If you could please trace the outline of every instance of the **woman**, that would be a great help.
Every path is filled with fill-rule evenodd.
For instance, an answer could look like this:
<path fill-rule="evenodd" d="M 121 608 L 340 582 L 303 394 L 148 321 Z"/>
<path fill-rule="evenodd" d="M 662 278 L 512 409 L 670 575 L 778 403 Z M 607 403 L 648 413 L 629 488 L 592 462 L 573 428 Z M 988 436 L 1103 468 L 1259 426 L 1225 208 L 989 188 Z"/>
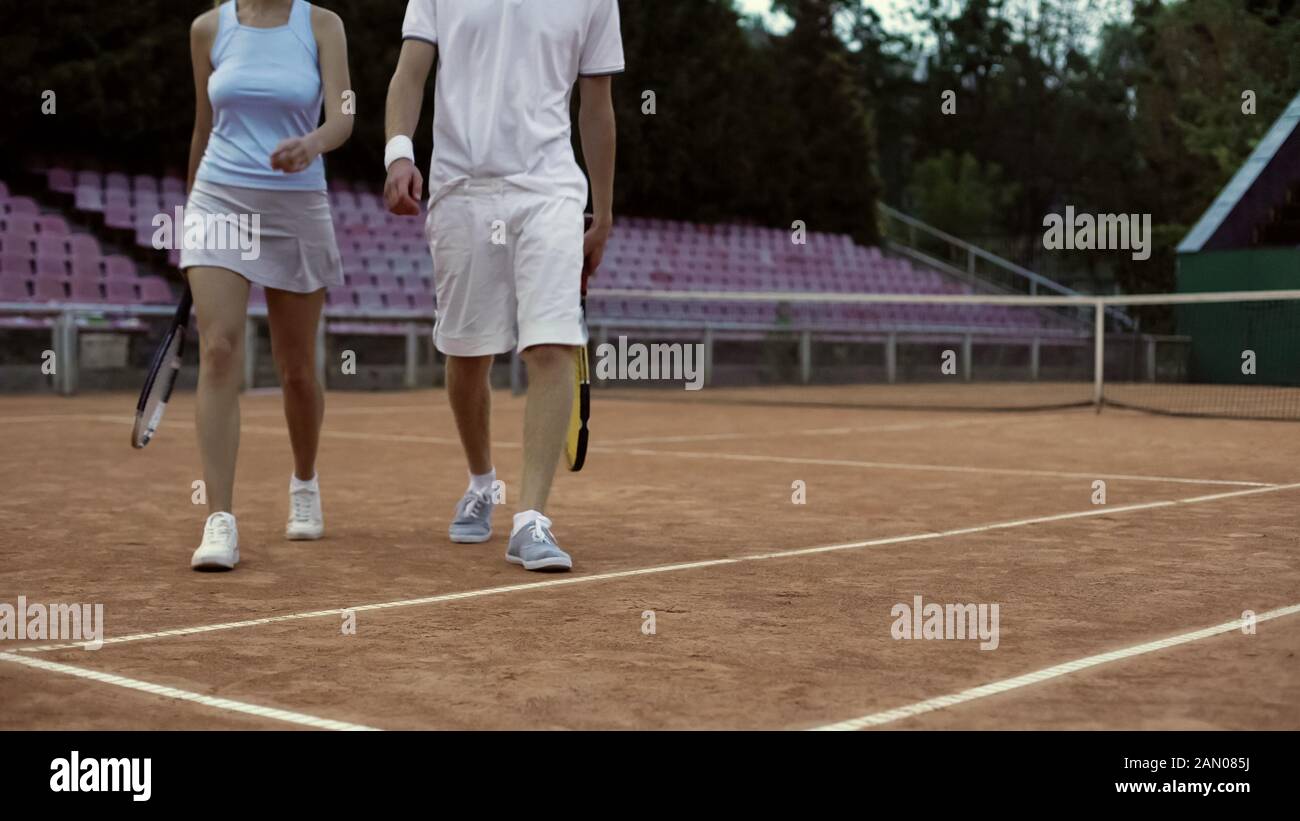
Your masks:
<path fill-rule="evenodd" d="M 265 287 L 273 352 L 278 369 L 294 460 L 287 539 L 319 539 L 324 532 L 315 462 L 323 413 L 323 393 L 316 377 L 315 342 L 327 287 L 342 284 L 341 263 L 335 240 L 321 155 L 345 144 L 352 130 L 345 32 L 339 16 L 302 0 L 229 0 L 196 18 L 190 32 L 196 95 L 196 117 L 189 162 L 186 231 L 180 266 L 187 274 L 197 315 L 200 346 L 197 426 L 210 512 L 191 567 L 206 570 L 232 570 L 239 560 L 237 527 L 231 506 L 240 428 L 239 408 L 245 323 L 250 282 Z M 213 241 L 214 230 L 197 243 L 188 228 L 201 219 L 209 226 L 242 217 L 251 234 L 234 243 Z"/>

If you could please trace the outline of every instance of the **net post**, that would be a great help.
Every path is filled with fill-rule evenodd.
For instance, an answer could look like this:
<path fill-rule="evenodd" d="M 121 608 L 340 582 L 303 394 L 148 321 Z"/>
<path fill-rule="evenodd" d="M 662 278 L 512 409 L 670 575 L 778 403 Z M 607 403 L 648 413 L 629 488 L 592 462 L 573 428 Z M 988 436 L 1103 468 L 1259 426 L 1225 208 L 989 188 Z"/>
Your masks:
<path fill-rule="evenodd" d="M 1040 363 L 1041 337 L 1035 335 L 1031 343 L 1030 358 L 1031 381 L 1038 381 L 1040 377 Z"/>
<path fill-rule="evenodd" d="M 61 395 L 68 396 L 75 394 L 78 382 L 78 331 L 75 312 L 65 311 L 58 316 L 52 328 L 52 342 L 55 353 L 56 372 L 55 381 L 56 388 Z"/>
<path fill-rule="evenodd" d="M 964 382 L 970 382 L 972 377 L 973 363 L 973 335 L 969 333 L 964 335 L 962 343 L 963 375 Z"/>
<path fill-rule="evenodd" d="M 418 384 L 418 336 L 415 323 L 408 323 L 405 335 L 404 385 L 408 389 L 415 389 Z"/>
<path fill-rule="evenodd" d="M 897 379 L 897 333 L 892 331 L 887 336 L 885 348 L 885 354 L 887 378 L 889 384 L 895 384 Z"/>
<path fill-rule="evenodd" d="M 704 385 L 709 386 L 712 382 L 714 355 L 714 335 L 712 326 L 705 326 L 703 344 L 704 374 Z"/>
<path fill-rule="evenodd" d="M 1154 336 L 1148 335 L 1146 341 L 1146 373 L 1147 381 L 1154 383 L 1156 379 L 1156 340 Z"/>
<path fill-rule="evenodd" d="M 1103 400 L 1104 372 L 1104 336 L 1105 302 L 1101 299 L 1097 299 L 1092 302 L 1094 313 L 1094 377 L 1093 402 L 1096 412 L 1100 413 Z"/>
<path fill-rule="evenodd" d="M 808 384 L 811 382 L 812 362 L 812 334 L 810 330 L 804 330 L 800 333 L 799 342 L 800 370 L 800 379 L 802 384 Z"/>

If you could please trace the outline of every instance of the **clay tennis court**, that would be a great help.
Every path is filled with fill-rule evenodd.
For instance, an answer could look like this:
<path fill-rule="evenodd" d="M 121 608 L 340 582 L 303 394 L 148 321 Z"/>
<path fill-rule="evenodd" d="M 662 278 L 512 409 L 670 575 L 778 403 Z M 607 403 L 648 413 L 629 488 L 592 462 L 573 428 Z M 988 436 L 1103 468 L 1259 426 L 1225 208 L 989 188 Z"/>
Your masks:
<path fill-rule="evenodd" d="M 450 545 L 446 524 L 465 483 L 462 459 L 442 392 L 330 395 L 319 462 L 328 535 L 319 543 L 282 540 L 290 457 L 278 394 L 246 395 L 237 488 L 242 562 L 233 574 L 202 574 L 188 568 L 206 510 L 191 504 L 192 483 L 201 476 L 189 395 L 177 397 L 156 440 L 143 452 L 128 447 L 134 395 L 0 398 L 0 425 L 6 437 L 0 601 L 103 603 L 107 644 L 93 651 L 59 642 L 9 641 L 0 646 L 0 728 L 112 728 L 578 728 L 1300 728 L 1300 530 L 1300 429 L 1293 423 L 1170 418 L 1117 410 L 1017 413 L 880 410 L 764 404 L 780 392 L 716 389 L 699 394 L 596 391 L 588 467 L 557 478 L 550 515 L 576 566 L 570 575 L 529 574 L 503 561 L 512 485 L 519 475 L 522 401 L 498 392 L 494 412 L 495 459 L 509 496 L 490 544 Z M 1000 644 L 990 651 L 971 640 L 894 640 L 890 609 L 917 596 L 936 603 L 988 603 L 1000 606 Z M 800 388 L 809 403 L 843 401 L 847 389 Z M 1260 618 L 1251 636 L 1237 622 L 1248 609 Z M 806 504 L 792 503 L 794 482 L 806 483 Z M 1095 480 L 1105 481 L 1106 504 L 1093 504 Z M 655 633 L 644 634 L 645 611 L 654 611 Z"/>

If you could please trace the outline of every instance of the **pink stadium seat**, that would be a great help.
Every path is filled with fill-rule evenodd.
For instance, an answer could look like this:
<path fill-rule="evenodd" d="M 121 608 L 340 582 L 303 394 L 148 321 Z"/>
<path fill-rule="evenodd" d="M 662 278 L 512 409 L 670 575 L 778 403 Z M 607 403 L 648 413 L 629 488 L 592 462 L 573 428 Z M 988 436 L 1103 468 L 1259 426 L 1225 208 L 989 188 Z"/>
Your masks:
<path fill-rule="evenodd" d="M 177 177 L 168 176 L 163 178 L 161 182 L 160 191 L 165 194 L 172 193 L 184 195 L 184 180 Z"/>
<path fill-rule="evenodd" d="M 377 252 L 381 254 L 385 250 L 379 237 L 372 235 L 356 235 L 352 243 L 356 249 L 361 252 L 363 257 L 368 255 L 374 256 Z"/>
<path fill-rule="evenodd" d="M 29 277 L 33 274 L 32 262 L 30 254 L 5 251 L 0 254 L 0 275 L 9 278 L 16 276 Z"/>
<path fill-rule="evenodd" d="M 47 183 L 49 188 L 54 191 L 61 193 L 70 194 L 74 191 L 76 186 L 75 179 L 72 172 L 65 168 L 55 167 L 48 170 L 47 175 Z"/>
<path fill-rule="evenodd" d="M 30 256 L 33 252 L 35 238 L 34 234 L 21 230 L 11 231 L 0 221 L 0 248 L 7 252 L 24 254 Z"/>
<path fill-rule="evenodd" d="M 135 190 L 133 199 L 134 211 L 138 222 L 142 216 L 147 224 L 158 213 L 164 209 L 162 196 L 155 190 Z"/>
<path fill-rule="evenodd" d="M 131 183 L 133 191 L 138 195 L 142 193 L 149 193 L 156 194 L 160 192 L 159 181 L 155 176 L 139 174 L 131 177 Z"/>
<path fill-rule="evenodd" d="M 106 297 L 108 302 L 118 304 L 136 304 L 141 301 L 137 292 L 137 287 L 135 282 L 124 281 L 110 281 L 105 284 Z M 84 280 L 74 280 L 75 283 Z"/>
<path fill-rule="evenodd" d="M 106 175 L 104 179 L 104 187 L 106 192 L 111 191 L 130 191 L 130 181 L 126 174 L 118 172 L 114 172 Z"/>
<path fill-rule="evenodd" d="M 30 297 L 26 279 L 13 276 L 6 276 L 0 275 L 0 301 L 14 302 L 19 301 L 27 301 Z"/>
<path fill-rule="evenodd" d="M 330 308 L 336 311 L 347 311 L 354 310 L 356 306 L 354 291 L 348 287 L 330 289 L 327 293 L 327 303 Z"/>
<path fill-rule="evenodd" d="M 84 170 L 76 173 L 76 184 L 79 186 L 90 186 L 101 189 L 104 187 L 104 183 L 102 174 L 96 171 Z"/>
<path fill-rule="evenodd" d="M 68 275 L 68 262 L 65 254 L 61 253 L 52 255 L 39 253 L 35 256 L 34 265 L 37 276 L 51 276 L 64 277 Z"/>
<path fill-rule="evenodd" d="M 101 255 L 100 247 L 98 241 L 92 234 L 74 234 L 69 236 L 68 240 L 69 254 L 74 257 L 83 256 L 99 259 Z"/>
<path fill-rule="evenodd" d="M 136 276 L 136 267 L 134 262 L 126 257 L 118 255 L 114 255 L 103 258 L 105 277 L 109 279 L 124 279 Z"/>
<path fill-rule="evenodd" d="M 9 215 L 27 215 L 36 216 L 39 212 L 39 208 L 35 200 L 28 197 L 11 197 L 5 201 L 3 208 Z"/>
<path fill-rule="evenodd" d="M 174 305 L 178 298 L 172 290 L 172 286 L 162 277 L 140 277 L 139 281 L 140 291 L 140 301 L 149 305 Z M 266 292 L 256 287 L 257 294 L 261 294 L 261 299 L 266 300 Z"/>
<path fill-rule="evenodd" d="M 68 224 L 62 216 L 55 215 L 39 216 L 37 222 L 37 227 L 42 235 L 53 236 L 65 236 L 70 233 Z"/>
<path fill-rule="evenodd" d="M 33 300 L 43 302 L 60 302 L 67 299 L 67 292 L 64 278 L 40 277 L 33 281 L 34 289 Z"/>
<path fill-rule="evenodd" d="M 78 185 L 74 192 L 75 200 L 75 206 L 78 210 L 98 212 L 104 210 L 104 202 L 102 189 L 84 185 Z"/>
<path fill-rule="evenodd" d="M 362 256 L 362 266 L 369 272 L 373 274 L 387 273 L 392 270 L 390 265 L 388 255 L 371 253 Z"/>
<path fill-rule="evenodd" d="M 374 289 L 360 289 L 356 291 L 356 296 L 359 309 L 369 311 L 385 310 L 386 306 L 381 292 Z"/>
<path fill-rule="evenodd" d="M 97 256 L 81 255 L 70 257 L 69 261 L 71 272 L 71 276 L 79 278 L 96 278 L 102 275 L 101 259 Z"/>
<path fill-rule="evenodd" d="M 38 256 L 47 256 L 51 257 L 56 256 L 67 257 L 67 244 L 64 236 L 56 236 L 38 235 L 35 240 L 35 251 Z"/>
<path fill-rule="evenodd" d="M 104 301 L 99 281 L 86 279 L 69 280 L 69 300 L 77 303 L 98 303 Z M 38 279 L 38 284 L 42 281 Z"/>
<path fill-rule="evenodd" d="M 104 219 L 105 225 L 112 228 L 127 229 L 133 229 L 134 225 L 133 221 L 132 212 L 129 205 L 125 206 L 119 205 L 106 205 L 104 213 Z"/>
<path fill-rule="evenodd" d="M 10 195 L 9 189 L 7 185 L 4 181 L 0 180 L 0 200 L 7 200 Z"/>

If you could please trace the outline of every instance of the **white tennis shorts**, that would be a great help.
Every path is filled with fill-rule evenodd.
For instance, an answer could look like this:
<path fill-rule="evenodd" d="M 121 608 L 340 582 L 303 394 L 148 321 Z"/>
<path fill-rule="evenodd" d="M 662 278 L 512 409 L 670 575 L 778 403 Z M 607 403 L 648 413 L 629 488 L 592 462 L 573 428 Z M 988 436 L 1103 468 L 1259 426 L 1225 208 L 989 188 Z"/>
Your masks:
<path fill-rule="evenodd" d="M 532 192 L 505 180 L 462 180 L 437 195 L 426 219 L 426 235 L 433 256 L 437 305 L 434 339 L 438 351 L 451 356 L 485 356 L 545 344 L 580 346 L 588 342 L 580 308 L 584 223 L 582 207 L 575 199 Z"/>

